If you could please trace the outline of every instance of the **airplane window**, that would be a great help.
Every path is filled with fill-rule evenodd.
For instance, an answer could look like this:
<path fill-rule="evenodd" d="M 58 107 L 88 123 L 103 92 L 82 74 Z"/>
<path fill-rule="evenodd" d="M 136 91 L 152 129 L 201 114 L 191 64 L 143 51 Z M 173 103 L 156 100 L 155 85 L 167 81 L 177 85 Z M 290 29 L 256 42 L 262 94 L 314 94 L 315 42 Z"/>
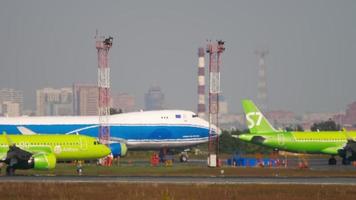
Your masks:
<path fill-rule="evenodd" d="M 197 116 L 199 115 L 195 114 L 191 116 L 194 118 L 199 117 Z"/>

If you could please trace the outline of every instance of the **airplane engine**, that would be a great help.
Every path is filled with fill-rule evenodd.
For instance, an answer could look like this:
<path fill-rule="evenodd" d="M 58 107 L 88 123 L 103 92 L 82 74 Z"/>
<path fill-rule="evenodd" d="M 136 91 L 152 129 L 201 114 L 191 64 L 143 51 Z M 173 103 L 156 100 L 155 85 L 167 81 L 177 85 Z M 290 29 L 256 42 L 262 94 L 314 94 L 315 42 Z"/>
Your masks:
<path fill-rule="evenodd" d="M 31 162 L 33 162 L 33 168 L 39 170 L 43 170 L 54 169 L 56 165 L 56 158 L 54 154 L 46 154 L 42 153 L 44 154 L 37 154 L 33 155 L 31 159 L 28 161 L 30 165 Z"/>
<path fill-rule="evenodd" d="M 355 161 L 356 159 L 356 141 L 352 140 L 349 140 L 346 146 L 345 145 L 346 154 L 346 158 L 350 161 Z"/>
<path fill-rule="evenodd" d="M 348 141 L 344 149 L 338 151 L 339 156 L 343 158 L 342 162 L 345 166 L 346 165 L 350 164 L 351 161 L 356 161 L 356 141 L 352 140 L 348 140 Z"/>
<path fill-rule="evenodd" d="M 112 153 L 114 157 L 118 157 L 118 156 L 122 157 L 126 155 L 127 151 L 127 147 L 125 143 L 113 143 L 109 145 Z"/>
<path fill-rule="evenodd" d="M 8 151 L 6 158 L 4 162 L 8 165 L 6 171 L 8 175 L 10 175 L 14 174 L 15 169 L 52 169 L 55 167 L 56 163 L 56 158 L 54 154 L 50 154 L 44 153 L 33 154 L 27 151 L 23 150 L 18 147 L 15 146 L 15 145 L 11 145 Z"/>

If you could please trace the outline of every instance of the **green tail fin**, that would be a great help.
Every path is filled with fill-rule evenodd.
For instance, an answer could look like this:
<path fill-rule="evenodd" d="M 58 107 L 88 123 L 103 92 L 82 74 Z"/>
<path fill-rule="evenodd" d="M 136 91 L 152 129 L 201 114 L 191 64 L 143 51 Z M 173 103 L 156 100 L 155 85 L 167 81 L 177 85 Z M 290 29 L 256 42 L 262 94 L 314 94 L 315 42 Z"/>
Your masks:
<path fill-rule="evenodd" d="M 244 110 L 247 123 L 250 133 L 264 133 L 277 132 L 273 127 L 263 115 L 260 111 L 251 100 L 242 100 L 242 105 Z"/>

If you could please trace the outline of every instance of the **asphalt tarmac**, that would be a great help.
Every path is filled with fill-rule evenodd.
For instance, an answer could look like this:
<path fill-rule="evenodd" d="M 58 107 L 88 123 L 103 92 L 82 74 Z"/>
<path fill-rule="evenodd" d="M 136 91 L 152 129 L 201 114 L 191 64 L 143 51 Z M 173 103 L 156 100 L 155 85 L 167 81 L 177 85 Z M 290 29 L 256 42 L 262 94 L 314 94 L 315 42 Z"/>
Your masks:
<path fill-rule="evenodd" d="M 212 177 L 204 177 L 182 176 L 112 176 L 0 176 L 0 182 L 39 182 L 62 183 L 79 183 L 83 182 L 88 183 L 94 182 L 131 183 L 146 183 L 153 184 L 151 183 L 180 184 L 283 184 L 306 185 L 356 185 L 356 178 L 334 177 L 226 177 L 222 176 Z"/>

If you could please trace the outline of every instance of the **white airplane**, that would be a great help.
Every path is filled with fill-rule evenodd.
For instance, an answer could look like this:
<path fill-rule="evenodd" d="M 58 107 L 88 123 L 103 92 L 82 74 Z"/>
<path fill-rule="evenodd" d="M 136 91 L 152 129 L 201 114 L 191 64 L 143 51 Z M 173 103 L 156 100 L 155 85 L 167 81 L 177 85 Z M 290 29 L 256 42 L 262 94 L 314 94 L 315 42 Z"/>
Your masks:
<path fill-rule="evenodd" d="M 127 149 L 143 149 L 184 148 L 190 147 L 202 143 L 208 142 L 210 129 L 215 136 L 218 132 L 216 126 L 209 127 L 209 123 L 203 119 L 198 117 L 194 112 L 179 110 L 162 110 L 158 111 L 149 111 L 135 112 L 112 115 L 109 118 L 108 124 L 110 128 L 110 147 L 114 156 L 123 156 Z M 44 133 L 47 134 L 77 134 L 86 135 L 98 138 L 99 116 L 55 116 L 33 117 L 25 116 L 23 117 L 0 117 L 0 132 L 5 131 L 10 134 L 22 134 L 27 135 Z"/>

